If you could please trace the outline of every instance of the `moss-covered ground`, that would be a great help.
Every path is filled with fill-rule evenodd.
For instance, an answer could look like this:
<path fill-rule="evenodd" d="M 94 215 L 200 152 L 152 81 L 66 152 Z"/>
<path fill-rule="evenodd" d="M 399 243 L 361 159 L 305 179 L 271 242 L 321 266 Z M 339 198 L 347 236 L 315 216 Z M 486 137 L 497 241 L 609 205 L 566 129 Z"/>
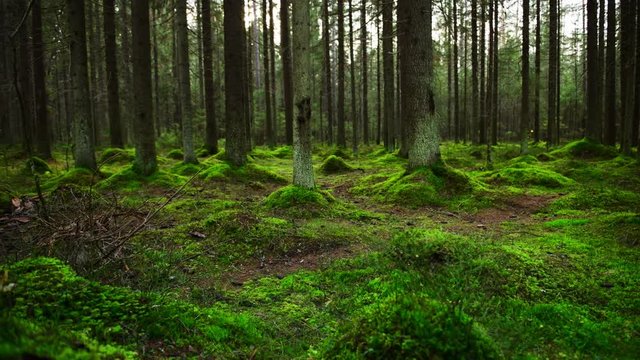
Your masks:
<path fill-rule="evenodd" d="M 318 146 L 313 152 L 318 188 L 308 191 L 291 185 L 292 148 L 256 148 L 243 168 L 228 165 L 223 153 L 201 158 L 198 165 L 182 165 L 180 151 L 167 146 L 158 161 L 159 173 L 143 179 L 131 171 L 132 150 L 106 149 L 99 154 L 100 172 L 69 170 L 64 150 L 54 153 L 55 160 L 34 167 L 26 156 L 5 150 L 0 168 L 0 330 L 0 358 L 120 358 L 349 359 L 638 358 L 640 344 L 640 164 L 610 149 L 581 140 L 547 151 L 543 145 L 531 146 L 529 155 L 519 157 L 517 145 L 503 144 L 495 147 L 495 162 L 487 168 L 482 147 L 447 143 L 442 146 L 443 163 L 407 173 L 405 160 L 378 147 L 363 148 L 356 157 L 346 150 Z M 41 183 L 45 204 L 36 195 L 35 180 Z"/>

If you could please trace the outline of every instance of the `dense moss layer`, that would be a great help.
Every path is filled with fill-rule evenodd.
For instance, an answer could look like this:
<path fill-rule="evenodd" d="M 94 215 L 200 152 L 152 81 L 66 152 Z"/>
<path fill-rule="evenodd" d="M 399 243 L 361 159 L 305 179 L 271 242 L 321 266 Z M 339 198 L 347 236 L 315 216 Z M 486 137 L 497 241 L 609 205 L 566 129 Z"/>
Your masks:
<path fill-rule="evenodd" d="M 343 158 L 333 155 L 329 155 L 323 162 L 320 167 L 320 171 L 326 175 L 343 173 L 352 171 L 355 169 L 351 165 L 347 164 Z"/>

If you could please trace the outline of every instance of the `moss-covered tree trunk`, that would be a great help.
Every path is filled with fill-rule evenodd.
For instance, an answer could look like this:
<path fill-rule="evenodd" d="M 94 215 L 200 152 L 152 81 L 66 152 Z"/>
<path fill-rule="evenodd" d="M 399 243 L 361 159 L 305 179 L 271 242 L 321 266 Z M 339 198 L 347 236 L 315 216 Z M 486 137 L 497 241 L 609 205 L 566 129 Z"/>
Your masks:
<path fill-rule="evenodd" d="M 244 109 L 246 100 L 245 93 L 247 77 L 245 73 L 245 58 L 246 54 L 245 45 L 244 8 L 244 0 L 224 0 L 224 39 L 225 93 L 226 141 L 225 146 L 226 154 L 230 162 L 237 167 L 246 164 L 249 139 L 245 122 L 245 113 Z"/>
<path fill-rule="evenodd" d="M 95 170 L 97 169 L 94 150 L 94 145 L 92 137 L 93 133 L 91 121 L 91 109 L 87 63 L 87 47 L 86 40 L 84 0 L 66 0 L 66 12 L 69 32 L 70 50 L 70 69 L 72 89 L 73 108 L 72 115 L 73 123 L 75 166 Z"/>
<path fill-rule="evenodd" d="M 195 154 L 193 138 L 193 126 L 191 96 L 191 90 L 189 58 L 188 25 L 186 11 L 186 0 L 177 0 L 175 8 L 176 24 L 177 55 L 178 63 L 180 104 L 182 121 L 182 135 L 184 158 L 184 163 L 197 163 L 197 159 Z"/>
<path fill-rule="evenodd" d="M 409 166 L 411 169 L 423 166 L 431 166 L 439 160 L 439 128 L 435 112 L 434 94 L 432 86 L 433 70 L 432 19 L 432 2 L 417 0 L 398 0 L 398 46 L 402 57 L 400 74 L 401 78 L 402 93 L 401 102 L 402 112 L 407 126 Z"/>
<path fill-rule="evenodd" d="M 311 92 L 310 85 L 311 77 L 310 40 L 310 7 L 309 0 L 295 0 L 293 4 L 293 59 L 294 81 L 294 92 L 296 108 L 296 116 L 293 129 L 294 145 L 293 184 L 299 186 L 310 189 L 315 187 L 312 163 L 311 134 Z"/>
<path fill-rule="evenodd" d="M 157 167 L 155 145 L 155 137 L 152 98 L 151 67 L 150 27 L 149 12 L 149 0 L 137 0 L 132 3 L 132 42 L 134 46 L 132 54 L 133 70 L 133 85 L 134 121 L 133 125 L 135 137 L 136 151 L 136 156 L 133 169 L 137 173 L 144 176 L 150 175 L 156 171 Z"/>

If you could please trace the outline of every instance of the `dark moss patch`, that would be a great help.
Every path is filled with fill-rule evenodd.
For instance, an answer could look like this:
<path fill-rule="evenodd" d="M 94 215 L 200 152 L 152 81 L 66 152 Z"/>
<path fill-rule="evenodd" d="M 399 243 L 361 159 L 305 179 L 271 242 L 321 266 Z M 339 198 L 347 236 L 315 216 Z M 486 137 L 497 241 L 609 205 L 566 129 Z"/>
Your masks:
<path fill-rule="evenodd" d="M 606 146 L 587 139 L 582 139 L 580 140 L 574 141 L 567 144 L 561 148 L 551 152 L 551 155 L 555 157 L 569 157 L 581 159 L 614 159 L 618 154 L 615 148 Z"/>
<path fill-rule="evenodd" d="M 26 174 L 38 174 L 42 175 L 51 172 L 51 168 L 49 167 L 48 163 L 39 157 L 33 156 L 26 161 L 25 166 L 25 170 L 24 168 Z"/>
<path fill-rule="evenodd" d="M 202 171 L 201 175 L 205 180 L 216 181 L 223 181 L 230 180 L 245 183 L 260 182 L 265 183 L 284 184 L 288 183 L 286 179 L 265 167 L 252 162 L 249 163 L 241 167 L 236 167 L 224 161 L 209 162 L 209 167 Z"/>
<path fill-rule="evenodd" d="M 63 186 L 90 186 L 95 184 L 102 179 L 103 175 L 84 168 L 73 168 L 69 170 L 51 178 L 43 182 L 43 188 L 47 190 L 53 190 Z"/>
<path fill-rule="evenodd" d="M 129 149 L 113 148 L 107 148 L 102 152 L 98 161 L 102 164 L 128 163 L 134 161 L 135 157 L 134 149 L 128 150 Z"/>
<path fill-rule="evenodd" d="M 166 157 L 175 160 L 180 160 L 184 159 L 184 154 L 182 150 L 180 149 L 173 149 L 167 153 Z"/>
<path fill-rule="evenodd" d="M 503 168 L 492 173 L 485 178 L 487 182 L 495 184 L 506 184 L 524 187 L 529 186 L 539 186 L 549 188 L 560 188 L 572 185 L 574 181 L 556 172 L 526 163 L 516 163 L 516 164 Z"/>
<path fill-rule="evenodd" d="M 161 171 L 157 171 L 150 176 L 146 177 L 140 175 L 133 171 L 132 167 L 127 167 L 122 170 L 112 175 L 98 184 L 98 187 L 102 189 L 116 189 L 126 191 L 135 191 L 147 186 L 166 189 L 174 189 L 183 185 L 186 180 L 184 177 Z"/>
<path fill-rule="evenodd" d="M 623 211 L 629 209 L 640 209 L 640 196 L 638 193 L 616 189 L 606 188 L 582 188 L 555 201 L 551 206 L 552 209 L 594 210 L 596 209 L 608 211 Z"/>
<path fill-rule="evenodd" d="M 549 154 L 547 153 L 541 153 L 536 156 L 537 159 L 542 162 L 547 162 L 555 160 L 555 158 Z"/>
<path fill-rule="evenodd" d="M 192 176 L 198 173 L 203 168 L 199 165 L 193 164 L 180 163 L 171 168 L 171 172 L 178 175 L 185 176 Z"/>
<path fill-rule="evenodd" d="M 353 171 L 354 169 L 353 167 L 346 163 L 344 159 L 331 154 L 330 156 L 325 159 L 320 167 L 320 171 L 326 175 L 343 173 Z"/>

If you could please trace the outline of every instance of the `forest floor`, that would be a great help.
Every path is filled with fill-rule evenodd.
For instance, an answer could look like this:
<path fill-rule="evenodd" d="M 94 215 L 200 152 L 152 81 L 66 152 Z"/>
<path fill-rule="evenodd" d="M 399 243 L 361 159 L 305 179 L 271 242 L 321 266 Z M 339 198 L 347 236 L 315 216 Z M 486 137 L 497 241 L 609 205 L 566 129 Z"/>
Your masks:
<path fill-rule="evenodd" d="M 608 148 L 581 140 L 551 150 L 532 145 L 530 155 L 519 156 L 516 144 L 497 145 L 492 170 L 486 167 L 484 147 L 446 143 L 441 148 L 446 166 L 406 173 L 406 161 L 377 147 L 362 148 L 358 155 L 324 146 L 314 149 L 318 192 L 292 187 L 292 148 L 254 148 L 249 165 L 236 169 L 225 163 L 223 154 L 200 158 L 200 165 L 182 165 L 179 150 L 161 151 L 159 174 L 141 180 L 129 169 L 134 150 L 104 149 L 100 155 L 100 174 L 68 169 L 65 153 L 56 153 L 56 161 L 28 166 L 26 158 L 7 149 L 0 153 L 0 270 L 0 358 L 31 355 L 54 358 L 142 358 L 177 357 L 274 359 L 363 358 L 635 358 L 640 352 L 640 163 Z M 36 192 L 36 180 L 40 185 L 42 198 Z"/>

